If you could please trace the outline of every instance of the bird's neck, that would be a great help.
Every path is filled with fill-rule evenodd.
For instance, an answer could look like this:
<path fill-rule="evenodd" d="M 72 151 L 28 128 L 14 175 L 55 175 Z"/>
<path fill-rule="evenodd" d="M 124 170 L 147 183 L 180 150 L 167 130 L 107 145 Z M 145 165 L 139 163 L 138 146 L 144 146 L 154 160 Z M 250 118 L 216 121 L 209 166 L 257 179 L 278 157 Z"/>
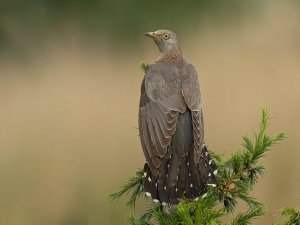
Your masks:
<path fill-rule="evenodd" d="M 169 52 L 165 54 L 161 54 L 156 61 L 157 62 L 178 62 L 183 61 L 183 55 L 181 49 L 177 49 L 175 50 L 169 51 Z"/>

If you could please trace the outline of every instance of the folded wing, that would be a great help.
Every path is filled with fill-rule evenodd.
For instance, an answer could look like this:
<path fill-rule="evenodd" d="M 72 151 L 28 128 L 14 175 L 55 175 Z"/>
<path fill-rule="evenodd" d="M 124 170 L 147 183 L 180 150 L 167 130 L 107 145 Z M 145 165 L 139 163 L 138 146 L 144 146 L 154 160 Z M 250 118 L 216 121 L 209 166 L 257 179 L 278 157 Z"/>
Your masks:
<path fill-rule="evenodd" d="M 148 66 L 144 79 L 142 83 L 139 114 L 139 125 L 140 137 L 144 154 L 151 171 L 155 176 L 158 174 L 158 170 L 162 162 L 162 159 L 167 156 L 168 146 L 170 145 L 172 137 L 176 130 L 177 119 L 179 114 L 185 112 L 186 106 L 181 91 L 181 83 L 178 69 L 174 65 L 163 63 L 158 63 Z"/>

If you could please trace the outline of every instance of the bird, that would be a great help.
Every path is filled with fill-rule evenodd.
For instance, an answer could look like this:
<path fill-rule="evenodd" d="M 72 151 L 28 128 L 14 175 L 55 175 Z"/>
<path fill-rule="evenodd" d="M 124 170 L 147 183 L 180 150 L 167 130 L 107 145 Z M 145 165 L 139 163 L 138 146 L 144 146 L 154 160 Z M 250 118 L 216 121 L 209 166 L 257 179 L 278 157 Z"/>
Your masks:
<path fill-rule="evenodd" d="M 206 196 L 207 185 L 215 187 L 216 183 L 217 166 L 208 153 L 207 147 L 204 143 L 204 126 L 200 90 L 198 76 L 195 67 L 184 59 L 182 51 L 176 35 L 173 31 L 161 29 L 154 32 L 147 32 L 144 35 L 153 39 L 159 50 L 159 55 L 155 62 L 146 66 L 144 69 L 145 74 L 141 86 L 141 90 L 138 119 L 140 141 L 146 161 L 144 168 L 144 178 L 143 189 L 147 197 L 151 197 L 154 202 L 164 205 L 175 205 L 179 203 L 181 199 L 197 200 Z"/>

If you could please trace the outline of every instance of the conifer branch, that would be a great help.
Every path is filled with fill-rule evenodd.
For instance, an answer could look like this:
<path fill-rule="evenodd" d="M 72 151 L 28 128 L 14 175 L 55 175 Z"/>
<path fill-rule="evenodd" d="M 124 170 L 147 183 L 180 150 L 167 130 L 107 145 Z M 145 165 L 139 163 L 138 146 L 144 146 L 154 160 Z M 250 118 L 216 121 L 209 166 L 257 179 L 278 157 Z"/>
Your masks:
<path fill-rule="evenodd" d="M 233 212 L 239 198 L 244 201 L 249 205 L 250 208 L 257 208 L 261 206 L 261 203 L 257 202 L 254 198 L 250 197 L 249 193 L 257 182 L 259 177 L 263 175 L 265 169 L 264 166 L 259 164 L 258 162 L 260 158 L 265 156 L 265 154 L 270 148 L 272 146 L 287 137 L 283 132 L 278 133 L 272 136 L 266 135 L 266 129 L 268 125 L 268 115 L 266 110 L 262 110 L 262 115 L 259 132 L 254 135 L 255 137 L 253 141 L 249 136 L 245 135 L 242 138 L 242 142 L 243 150 L 233 154 L 224 164 L 219 173 L 219 179 L 218 192 L 220 201 L 223 201 L 224 209 Z"/>
<path fill-rule="evenodd" d="M 261 205 L 255 208 L 252 208 L 247 211 L 248 212 L 243 213 L 239 213 L 236 217 L 230 224 L 231 225 L 247 225 L 251 223 L 251 221 L 257 217 L 258 217 L 265 214 L 265 210 L 263 206 Z"/>
<path fill-rule="evenodd" d="M 300 223 L 300 208 L 290 208 L 286 207 L 279 210 L 280 218 L 277 220 L 281 220 L 281 222 L 274 223 L 274 225 L 299 225 Z"/>
<path fill-rule="evenodd" d="M 119 190 L 109 195 L 112 200 L 114 200 L 118 199 L 125 194 L 131 192 L 131 195 L 129 199 L 126 204 L 128 206 L 131 208 L 134 208 L 135 206 L 136 201 L 141 195 L 143 193 L 142 188 L 144 177 L 143 171 L 144 170 L 140 169 L 136 172 L 136 176 L 135 176 L 131 178 L 122 186 L 121 186 Z"/>

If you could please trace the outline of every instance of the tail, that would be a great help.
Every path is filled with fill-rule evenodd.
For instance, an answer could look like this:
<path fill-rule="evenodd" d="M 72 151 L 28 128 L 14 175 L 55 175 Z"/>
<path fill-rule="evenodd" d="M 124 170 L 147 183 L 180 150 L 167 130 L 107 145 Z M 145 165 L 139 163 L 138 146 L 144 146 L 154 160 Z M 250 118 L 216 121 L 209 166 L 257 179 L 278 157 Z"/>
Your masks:
<path fill-rule="evenodd" d="M 144 190 L 146 195 L 152 198 L 154 202 L 164 204 L 177 204 L 180 199 L 196 199 L 206 196 L 206 185 L 216 186 L 216 181 L 217 167 L 209 155 L 206 146 L 203 146 L 200 161 L 195 164 L 194 155 L 194 151 L 190 151 L 183 156 L 179 158 L 177 153 L 170 155 L 163 159 L 157 176 L 153 175 L 147 163 L 144 165 L 144 173 L 145 177 L 144 182 Z"/>

